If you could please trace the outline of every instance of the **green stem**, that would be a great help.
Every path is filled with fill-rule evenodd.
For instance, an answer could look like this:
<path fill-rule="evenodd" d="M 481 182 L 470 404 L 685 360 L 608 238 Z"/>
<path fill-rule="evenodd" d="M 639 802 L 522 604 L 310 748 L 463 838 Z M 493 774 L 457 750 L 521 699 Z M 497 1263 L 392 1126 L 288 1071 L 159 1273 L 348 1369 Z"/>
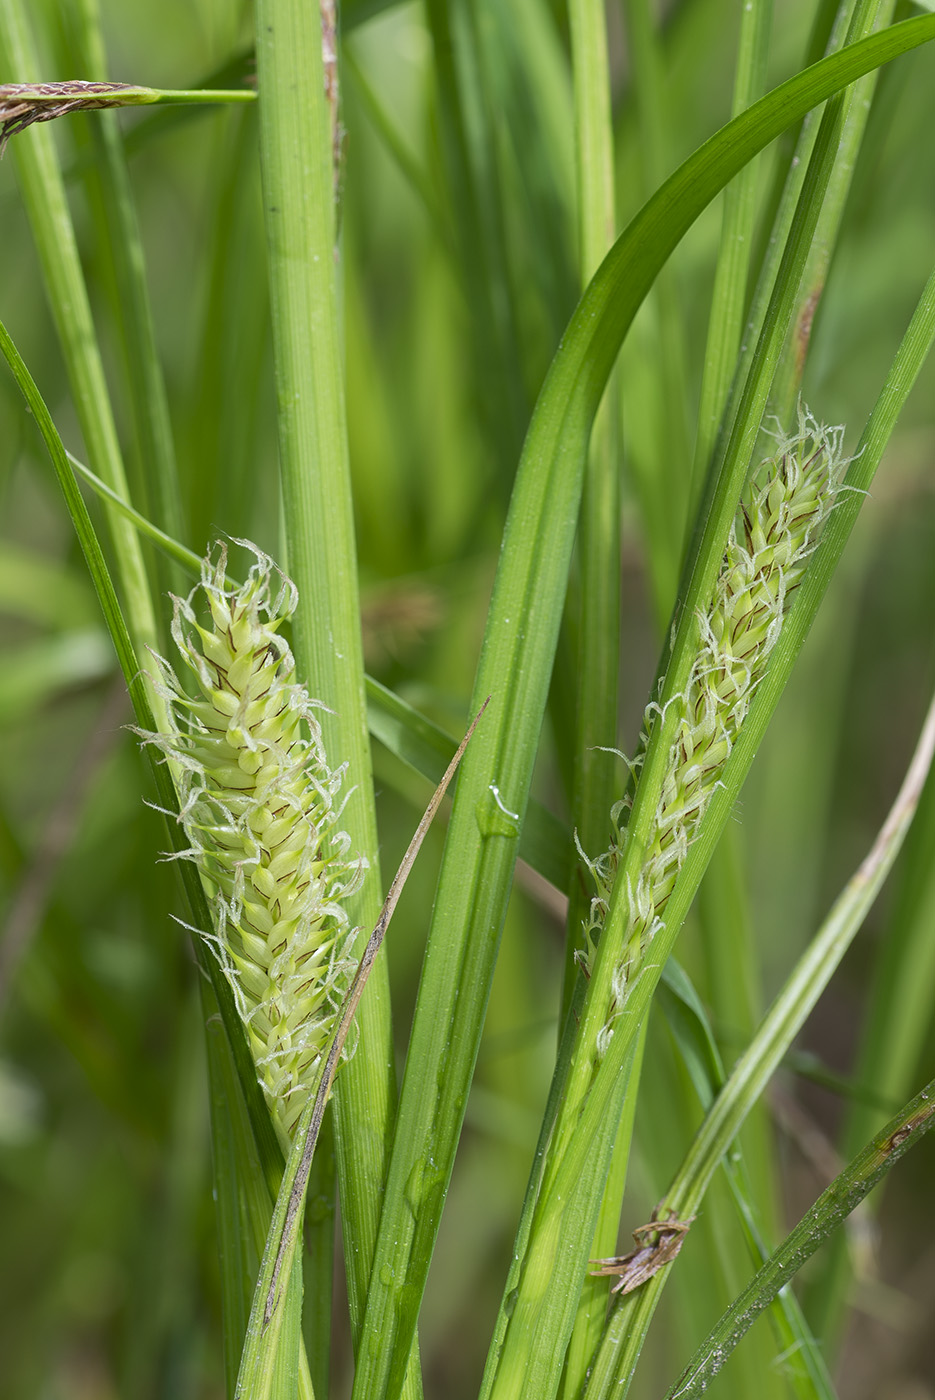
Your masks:
<path fill-rule="evenodd" d="M 592 853 L 603 847 L 616 778 L 613 758 L 605 751 L 616 742 L 620 635 L 620 504 L 618 380 L 613 378 L 594 423 L 583 486 L 579 527 L 580 597 L 577 668 L 577 703 L 572 794 L 572 822 L 582 849 Z M 569 7 L 576 119 L 580 281 L 585 288 L 614 240 L 615 225 L 613 136 L 605 11 L 602 0 L 571 0 Z M 566 1395 L 575 1395 L 583 1382 L 588 1361 L 600 1337 L 606 1304 L 598 1280 L 588 1280 L 582 1291 L 563 1381 Z M 627 1121 L 621 1124 L 598 1227 L 592 1247 L 596 1256 L 613 1252 L 629 1154 L 629 1140 L 639 1075 L 633 1074 Z M 566 929 L 566 956 L 561 1025 L 567 1016 L 579 970 L 575 960 L 592 893 L 589 874 L 578 857 L 572 868 Z"/>
<path fill-rule="evenodd" d="M 152 101 L 166 105 L 179 104 L 250 103 L 256 100 L 257 93 L 249 89 L 236 89 L 230 90 L 214 89 L 173 90 L 159 89 L 153 91 Z"/>
<path fill-rule="evenodd" d="M 475 687 L 478 698 L 496 696 L 459 774 L 413 1028 L 355 1379 L 355 1400 L 398 1395 L 434 1244 L 475 1059 L 538 742 L 567 575 L 587 441 L 594 413 L 624 335 L 661 264 L 700 210 L 758 149 L 815 104 L 867 69 L 935 35 L 935 17 L 924 16 L 892 28 L 794 77 L 723 129 L 682 165 L 633 220 L 598 271 L 566 331 L 537 404 L 516 481 Z M 566 1174 L 573 1195 L 590 1143 L 602 1136 L 602 1112 L 619 1113 L 632 1045 L 622 1035 L 613 1041 L 608 1074 L 585 1111 L 581 1134 Z M 635 1020 L 641 1022 L 655 980 L 648 973 L 636 987 Z M 575 1298 L 586 1270 L 583 1260 L 573 1287 Z"/>
<path fill-rule="evenodd" d="M 689 852 L 667 908 L 667 923 L 654 944 L 654 955 L 661 964 L 667 959 L 705 866 L 731 812 L 738 793 L 830 581 L 902 407 L 935 340 L 935 273 L 931 275 L 892 365 L 884 387 L 865 428 L 839 502 L 827 522 L 819 546 L 800 587 L 798 597 L 771 656 L 770 668 L 762 681 L 696 839 Z M 580 1132 L 585 1137 L 598 1119 L 610 1091 L 598 1081 L 582 1115 Z M 643 1016 L 653 989 L 650 979 L 644 976 L 636 983 L 629 1009 L 632 1017 Z M 623 1075 L 625 1047 L 619 1046 L 615 1035 L 604 1070 Z M 635 1353 L 617 1368 L 629 1378 L 636 1359 Z M 572 1176 L 579 1153 L 570 1155 L 566 1177 Z"/>
<path fill-rule="evenodd" d="M 633 981 L 626 1009 L 615 1028 L 609 1052 L 602 1062 L 596 1052 L 612 998 L 612 983 L 628 927 L 628 891 L 636 886 L 658 805 L 678 709 L 668 702 L 684 692 L 697 644 L 698 615 L 711 595 L 779 352 L 792 312 L 795 292 L 818 213 L 815 191 L 821 188 L 833 158 L 833 140 L 829 139 L 820 164 L 809 172 L 765 328 L 755 355 L 722 470 L 713 486 L 704 530 L 680 612 L 681 617 L 659 702 L 661 714 L 648 745 L 627 828 L 626 842 L 590 979 L 566 1094 L 553 1137 L 540 1208 L 543 1229 L 554 1242 L 554 1258 L 534 1270 L 532 1256 L 521 1280 L 503 1356 L 504 1398 L 530 1385 L 519 1358 L 525 1355 L 536 1373 L 549 1362 L 548 1336 L 554 1333 L 554 1312 L 569 1289 L 581 1285 L 586 1245 L 578 1237 L 573 1251 L 566 1243 L 572 1238 L 570 1216 L 584 1187 L 582 1145 L 587 1139 L 581 1116 L 590 1098 L 595 1112 L 620 1114 L 634 1042 L 645 1006 L 666 956 L 655 947 L 662 938 L 670 947 L 679 923 L 668 906 L 665 930 L 656 934 L 651 963 Z M 543 1294 L 542 1279 L 550 1281 Z"/>
<path fill-rule="evenodd" d="M 854 171 L 879 77 L 878 71 L 866 75 L 840 96 L 843 120 L 837 160 L 824 198 L 813 244 L 800 286 L 797 309 L 773 392 L 774 409 L 781 422 L 788 422 L 793 414 L 802 381 L 814 323 L 824 289 Z M 896 0 L 858 0 L 853 9 L 846 42 L 853 42 L 891 21 Z"/>
<path fill-rule="evenodd" d="M 293 645 L 302 682 L 330 708 L 321 719 L 327 751 L 346 760 L 353 785 L 343 817 L 356 849 L 367 857 L 371 869 L 350 915 L 364 930 L 372 927 L 380 910 L 379 860 L 367 724 L 336 275 L 332 114 L 325 94 L 319 9 L 305 0 L 257 0 L 256 17 L 262 179 L 268 250 L 283 501 L 289 570 L 300 592 Z M 386 961 L 381 953 L 359 1010 L 359 1046 L 339 1078 L 334 1098 L 335 1140 L 353 1332 L 357 1338 L 369 1279 L 384 1183 L 388 1132 L 395 1095 Z M 419 1393 L 417 1371 L 409 1367 L 410 1394 Z"/>
<path fill-rule="evenodd" d="M 721 233 L 706 343 L 687 524 L 695 519 L 741 347 L 757 210 L 757 187 L 761 160 L 751 161 L 725 190 Z M 718 844 L 699 893 L 699 913 L 707 989 L 715 1022 L 750 1033 L 759 1015 L 758 984 L 754 945 L 746 909 L 746 892 L 737 832 L 728 827 Z M 773 0 L 756 0 L 741 7 L 732 110 L 734 116 L 747 108 L 764 90 Z M 748 1126 L 747 1166 L 757 1205 L 766 1222 L 775 1219 L 777 1198 L 770 1151 L 771 1126 L 765 1109 L 756 1109 Z M 757 1353 L 747 1350 L 748 1363 L 763 1376 L 764 1386 L 780 1384 L 766 1352 L 770 1338 L 763 1332 Z M 721 1254 L 734 1263 L 744 1246 L 734 1233 L 724 1230 Z M 722 1192 L 712 1204 L 712 1229 L 719 1230 L 717 1213 L 729 1210 L 729 1200 Z"/>
<path fill-rule="evenodd" d="M 579 537 L 581 588 L 577 666 L 578 684 L 572 803 L 573 823 L 584 851 L 597 851 L 605 843 L 607 817 L 613 798 L 615 775 L 612 757 L 600 749 L 612 746 L 616 737 L 620 616 L 620 498 L 615 394 L 611 390 L 596 418 L 583 485 Z M 581 285 L 585 287 L 611 245 L 614 230 L 613 151 L 604 6 L 591 0 L 573 0 L 570 11 L 576 117 Z M 590 904 L 590 878 L 579 858 L 575 863 L 570 885 L 562 1023 L 571 999 L 578 970 L 574 957 Z"/>
<path fill-rule="evenodd" d="M 716 1169 L 830 980 L 882 887 L 909 829 L 931 763 L 935 739 L 935 703 L 933 699 L 916 751 L 896 800 L 872 848 L 793 971 L 706 1116 L 660 1207 L 660 1219 L 670 1212 L 680 1219 L 695 1217 Z M 637 1361 L 668 1270 L 656 1273 L 634 1299 L 625 1300 L 613 1310 L 594 1370 L 589 1400 L 624 1393 Z"/>
<path fill-rule="evenodd" d="M 684 1400 L 701 1395 L 760 1312 L 770 1303 L 830 1234 L 845 1219 L 902 1156 L 918 1143 L 935 1121 L 935 1079 L 872 1139 L 846 1170 L 833 1181 L 705 1339 L 677 1383 L 667 1392 L 666 1400 Z"/>
<path fill-rule="evenodd" d="M 103 243 L 114 266 L 134 418 L 148 499 L 153 502 L 154 519 L 172 536 L 183 537 L 176 459 L 165 384 L 157 348 L 140 232 L 126 158 L 115 113 L 102 111 L 92 125 L 92 140 L 102 187 L 105 217 Z M 80 0 L 76 7 L 77 58 L 80 68 L 102 81 L 106 79 L 107 66 L 101 26 L 99 0 Z"/>
<path fill-rule="evenodd" d="M 689 526 L 695 517 L 728 396 L 741 343 L 756 214 L 756 195 L 759 160 L 750 161 L 725 190 L 723 218 L 707 336 L 692 474 L 692 495 L 688 515 Z M 765 82 L 769 32 L 774 0 L 756 0 L 742 7 L 732 110 L 734 117 L 744 110 L 761 94 Z"/>
<path fill-rule="evenodd" d="M 50 130 L 42 124 L 16 138 L 13 149 L 21 189 L 42 266 L 47 293 L 62 348 L 80 425 L 91 462 L 104 480 L 119 496 L 128 496 L 125 471 L 70 213 Z M 133 644 L 141 655 L 158 644 L 158 628 L 140 545 L 133 528 L 114 507 L 106 506 L 106 513 L 115 550 Z M 20 0 L 0 0 L 0 45 L 4 66 L 21 81 L 37 81 L 37 62 Z M 164 703 L 148 683 L 150 706 L 158 719 L 164 716 Z"/>

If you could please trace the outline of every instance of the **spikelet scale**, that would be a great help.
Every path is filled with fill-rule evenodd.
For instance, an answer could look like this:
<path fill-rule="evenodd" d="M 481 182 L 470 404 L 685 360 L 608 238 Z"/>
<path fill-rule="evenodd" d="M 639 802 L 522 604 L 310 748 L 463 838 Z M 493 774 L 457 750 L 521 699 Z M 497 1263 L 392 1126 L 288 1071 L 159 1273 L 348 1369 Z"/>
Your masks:
<path fill-rule="evenodd" d="M 684 694 L 669 702 L 678 706 L 679 718 L 645 859 L 635 883 L 628 890 L 628 922 L 622 955 L 614 972 L 613 999 L 597 1052 L 604 1053 L 631 983 L 658 928 L 687 852 L 718 784 L 757 687 L 764 676 L 786 614 L 837 493 L 847 461 L 841 450 L 842 430 L 822 427 L 806 411 L 800 411 L 797 434 L 781 440 L 776 451 L 751 478 L 731 530 L 713 596 L 699 620 L 701 641 Z M 596 886 L 581 959 L 588 965 L 601 934 L 620 857 L 631 798 L 627 796 L 612 812 L 614 837 L 608 851 L 589 863 Z M 629 766 L 638 774 L 653 724 L 659 720 L 659 707 L 653 702 L 646 710 L 638 754 Z"/>
<path fill-rule="evenodd" d="M 355 967 L 351 953 L 355 934 L 344 905 L 363 880 L 365 861 L 352 853 L 350 839 L 340 828 L 343 768 L 329 768 L 314 703 L 297 680 L 292 652 L 279 630 L 296 608 L 296 587 L 255 547 L 241 541 L 256 557 L 245 584 L 235 589 L 226 584 L 226 547 L 204 561 L 201 584 L 185 599 L 176 599 L 172 635 L 193 685 L 189 695 L 166 662 L 159 662 L 161 686 L 168 701 L 172 732 L 147 737 L 161 748 L 179 775 L 181 814 L 189 843 L 188 857 L 197 865 L 211 902 L 216 927 L 206 934 L 232 987 L 257 1067 L 260 1082 L 284 1141 L 291 1137 L 334 1029 L 336 1014 Z"/>

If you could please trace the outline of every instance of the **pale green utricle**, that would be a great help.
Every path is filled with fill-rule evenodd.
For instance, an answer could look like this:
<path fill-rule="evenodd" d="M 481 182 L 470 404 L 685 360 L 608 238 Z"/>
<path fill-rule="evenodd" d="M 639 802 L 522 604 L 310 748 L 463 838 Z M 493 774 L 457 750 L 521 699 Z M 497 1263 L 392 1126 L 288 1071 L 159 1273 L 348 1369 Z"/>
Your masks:
<path fill-rule="evenodd" d="M 680 718 L 645 859 L 634 887 L 628 889 L 629 919 L 623 954 L 615 971 L 612 1002 L 598 1048 L 603 1053 L 636 972 L 659 925 L 686 853 L 717 785 L 756 688 L 765 673 L 768 660 L 823 523 L 831 509 L 846 463 L 841 450 L 841 430 L 823 428 L 808 414 L 801 411 L 797 434 L 784 440 L 751 478 L 732 526 L 720 574 L 707 610 L 700 618 L 700 646 L 685 692 L 675 700 Z M 586 933 L 585 958 L 589 961 L 603 926 L 622 846 L 631 799 L 627 796 L 613 811 L 614 838 L 608 850 L 591 864 L 597 888 Z M 631 766 L 637 773 L 659 707 L 651 703 L 646 712 L 639 753 Z"/>
<path fill-rule="evenodd" d="M 280 1133 L 289 1140 L 334 1030 L 337 1010 L 355 967 L 350 954 L 354 936 L 343 903 L 362 883 L 365 861 L 351 853 L 349 837 L 339 829 L 342 770 L 329 768 L 313 703 L 297 680 L 292 652 L 278 630 L 295 608 L 296 590 L 262 553 L 249 546 L 257 557 L 246 582 L 239 589 L 226 586 L 226 550 L 204 561 L 201 585 L 185 600 L 177 599 L 172 634 L 195 684 L 195 697 L 187 695 L 166 663 L 161 666 L 173 732 L 152 737 L 174 764 L 179 777 L 182 817 L 190 843 L 189 857 L 196 863 L 211 896 L 216 928 L 206 933 L 231 984 L 264 1089 Z"/>

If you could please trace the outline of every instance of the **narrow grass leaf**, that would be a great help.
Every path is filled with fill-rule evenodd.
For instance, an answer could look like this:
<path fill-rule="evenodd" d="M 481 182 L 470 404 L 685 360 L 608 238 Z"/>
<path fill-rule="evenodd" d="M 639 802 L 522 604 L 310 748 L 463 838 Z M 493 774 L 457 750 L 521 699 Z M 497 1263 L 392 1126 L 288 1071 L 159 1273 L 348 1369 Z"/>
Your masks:
<path fill-rule="evenodd" d="M 133 415 L 148 495 L 157 522 L 170 534 L 180 538 L 183 533 L 176 458 L 164 376 L 158 355 L 140 230 L 119 126 L 113 113 L 104 113 L 92 123 L 91 136 L 103 198 L 102 245 L 115 269 Z M 76 9 L 76 67 L 99 82 L 106 81 L 107 63 L 102 32 L 99 0 L 81 0 Z"/>
<path fill-rule="evenodd" d="M 752 160 L 725 189 L 722 225 L 705 350 L 692 475 L 692 496 L 685 524 L 693 523 L 728 396 L 741 341 L 755 225 L 758 160 Z M 756 0 L 743 8 L 740 23 L 732 112 L 736 116 L 755 100 L 765 84 L 767 49 L 773 7 L 772 0 Z"/>
<path fill-rule="evenodd" d="M 914 756 L 899 793 L 873 847 L 844 891 L 781 991 L 711 1107 L 685 1159 L 659 1206 L 660 1218 L 688 1219 L 696 1214 L 712 1176 L 771 1077 L 821 995 L 866 916 L 895 860 L 912 820 L 935 750 L 935 705 L 933 701 Z M 656 1273 L 628 1308 L 625 1331 L 621 1319 L 612 1317 L 596 1364 L 592 1400 L 627 1386 L 668 1273 Z"/>
<path fill-rule="evenodd" d="M 591 421 L 621 340 L 658 268 L 701 209 L 753 154 L 807 109 L 870 67 L 935 36 L 935 21 L 924 16 L 865 40 L 789 81 L 723 129 L 681 167 L 635 219 L 604 262 L 572 320 L 540 397 L 517 478 L 476 686 L 476 695 L 494 694 L 489 722 L 465 761 L 453 810 L 410 1048 L 355 1381 L 354 1400 L 397 1396 L 420 1303 L 472 1072 L 538 739 L 577 512 L 583 459 Z M 601 1119 L 596 1101 L 593 1134 Z"/>
<path fill-rule="evenodd" d="M 754 1320 L 834 1230 L 910 1148 L 916 1145 L 935 1122 L 935 1080 L 931 1083 L 885 1126 L 825 1191 L 739 1297 L 701 1345 L 684 1373 L 667 1394 L 666 1400 L 685 1400 L 702 1394 Z"/>
<path fill-rule="evenodd" d="M 483 705 L 470 726 L 434 794 L 401 862 L 342 1004 L 328 1054 L 321 1062 L 315 1095 L 309 1094 L 296 1128 L 266 1242 L 261 1269 L 257 1281 L 236 1388 L 236 1400 L 289 1400 L 291 1393 L 282 1378 L 290 1376 L 291 1357 L 298 1344 L 295 1318 L 301 1316 L 300 1276 L 295 1272 L 301 1257 L 298 1251 L 307 1185 L 322 1122 L 344 1045 L 363 993 L 405 883 L 429 827 L 487 704 Z"/>
<path fill-rule="evenodd" d="M 572 822 L 580 849 L 597 849 L 604 839 L 604 816 L 614 800 L 615 767 L 605 749 L 614 743 L 617 728 L 620 650 L 620 489 L 619 378 L 612 378 L 592 431 L 582 490 L 578 543 L 579 589 L 576 717 L 573 737 Z M 569 16 L 575 101 L 580 283 L 585 288 L 611 245 L 616 232 L 613 133 L 606 19 L 603 0 L 572 0 Z M 563 1376 L 564 1395 L 577 1395 L 604 1322 L 605 1300 L 598 1282 L 588 1279 L 582 1291 Z M 562 1022 L 570 1005 L 579 971 L 576 958 L 580 930 L 588 915 L 589 891 L 579 857 L 573 860 L 569 879 Z M 614 1248 L 628 1163 L 630 1127 L 620 1129 L 592 1249 L 597 1256 Z M 635 1109 L 640 1070 L 638 1061 L 631 1077 L 628 1106 Z M 528 829 L 531 807 L 522 834 Z"/>
<path fill-rule="evenodd" d="M 355 927 L 372 928 L 378 915 L 379 860 L 366 712 L 355 539 L 352 512 L 336 275 L 335 166 L 337 112 L 326 94 L 321 12 L 303 0 L 259 0 L 256 11 L 261 163 L 272 316 L 280 464 L 289 571 L 300 591 L 293 635 L 299 678 L 330 710 L 321 716 L 326 749 L 346 761 L 354 783 L 343 818 L 354 846 L 368 861 L 371 873 L 349 911 Z M 387 972 L 381 957 L 359 1015 L 359 1047 L 341 1077 L 334 1099 L 335 1134 L 352 1326 L 356 1337 L 366 1295 L 386 1167 L 385 1150 L 395 1090 Z M 413 1396 L 420 1388 L 414 1364 L 409 1383 Z"/>
<path fill-rule="evenodd" d="M 48 127 L 41 125 L 15 140 L 13 150 L 20 186 L 43 271 L 46 291 L 62 347 L 78 417 L 91 460 L 111 487 L 121 495 L 127 495 L 125 471 L 72 222 L 52 137 Z M 133 529 L 109 507 L 107 513 L 116 555 L 118 571 L 134 645 L 141 650 L 157 644 L 159 631 L 140 547 Z M 19 0 L 1 0 L 0 5 L 0 59 L 6 71 L 26 80 L 37 77 L 37 64 L 24 7 Z M 157 696 L 151 690 L 148 705 L 158 714 L 161 707 Z"/>
<path fill-rule="evenodd" d="M 850 1158 L 883 1117 L 911 1088 L 913 1074 L 919 1064 L 931 1025 L 931 988 L 935 983 L 935 871 L 930 854 L 935 847 L 935 769 L 930 771 L 906 845 L 902 875 L 891 917 L 876 955 L 865 1025 L 853 1077 L 835 1085 L 835 1091 L 851 1098 L 842 1136 L 842 1158 Z M 814 1324 L 831 1348 L 840 1336 L 854 1264 L 845 1236 L 836 1236 L 823 1268 L 811 1282 L 805 1299 Z"/>
<path fill-rule="evenodd" d="M 709 317 L 691 477 L 691 495 L 686 524 L 693 522 L 704 488 L 741 346 L 753 250 L 761 157 L 749 163 L 725 190 L 721 232 Z M 719 842 L 699 893 L 700 943 L 706 974 L 706 990 L 717 1022 L 749 1030 L 755 1023 L 759 1008 L 754 942 L 746 910 L 745 878 L 736 830 L 728 826 Z M 755 0 L 741 9 L 731 113 L 741 112 L 764 91 L 773 0 Z M 755 1115 L 748 1129 L 754 1150 L 747 1157 L 748 1175 L 764 1218 L 771 1221 L 776 1213 L 777 1192 L 772 1165 L 771 1124 L 764 1109 Z M 721 1239 L 719 1273 L 742 1266 L 743 1243 L 718 1216 L 731 1210 L 725 1193 L 717 1193 L 709 1205 L 708 1230 Z M 747 1380 L 738 1377 L 735 1383 L 751 1385 L 750 1373 L 765 1377 L 765 1386 L 775 1392 L 781 1383 L 768 1352 L 769 1336 L 761 1331 L 757 1341 L 758 1350 L 746 1349 Z"/>
<path fill-rule="evenodd" d="M 774 410 L 782 421 L 792 412 L 799 393 L 816 317 L 820 310 L 823 293 L 844 210 L 851 188 L 854 170 L 873 102 L 879 74 L 872 71 L 835 100 L 841 103 L 843 118 L 837 157 L 825 196 L 813 246 L 801 282 L 796 313 L 773 390 Z M 853 7 L 847 38 L 851 42 L 891 22 L 896 0 L 859 0 Z"/>
<path fill-rule="evenodd" d="M 713 847 L 718 838 L 825 591 L 902 406 L 935 339 L 935 274 L 932 274 L 894 361 L 887 382 L 862 435 L 860 448 L 851 463 L 845 483 L 802 584 L 798 598 L 772 654 L 769 669 L 760 687 L 694 843 L 691 847 L 667 908 L 667 922 L 654 950 L 662 964 L 667 959 Z M 616 1368 L 618 1383 L 631 1378 L 644 1334 L 633 1328 Z M 653 980 L 644 977 L 635 987 L 630 1014 L 636 1018 L 645 1014 L 653 989 Z M 601 1111 L 602 1095 L 594 1094 L 581 1115 L 581 1132 L 586 1133 Z M 607 1059 L 622 1055 L 621 1048 L 613 1043 Z M 576 1153 L 569 1156 L 568 1171 L 574 1170 Z M 862 892 L 857 888 L 854 895 L 858 901 Z M 635 1307 L 645 1306 L 641 1298 Z"/>

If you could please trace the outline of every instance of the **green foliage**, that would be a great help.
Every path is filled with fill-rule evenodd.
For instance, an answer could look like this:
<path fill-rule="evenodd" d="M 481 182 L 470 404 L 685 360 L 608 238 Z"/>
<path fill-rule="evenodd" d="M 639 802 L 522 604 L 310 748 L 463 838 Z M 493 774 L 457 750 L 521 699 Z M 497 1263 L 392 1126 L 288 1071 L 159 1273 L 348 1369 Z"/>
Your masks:
<path fill-rule="evenodd" d="M 842 1325 L 855 1298 L 872 1312 L 925 1253 L 929 1142 L 898 1168 L 903 1202 L 878 1193 L 888 1271 L 837 1235 L 804 1290 L 778 1290 L 885 1169 L 922 1135 L 928 1099 L 872 1137 L 931 1073 L 932 781 L 921 749 L 889 818 L 932 682 L 932 16 L 887 0 L 259 0 L 256 6 L 0 0 L 0 83 L 113 79 L 132 85 L 128 112 L 82 110 L 86 88 L 25 97 L 0 89 L 0 121 L 13 120 L 0 172 L 0 1314 L 4 1396 L 601 1398 L 665 1393 L 829 1399 L 856 1345 Z M 392 870 L 471 715 L 491 697 L 374 966 L 304 1188 L 311 1104 L 335 1009 L 375 921 Z M 190 694 L 155 684 L 147 647 L 169 657 L 173 605 L 219 535 L 252 540 L 295 581 L 298 596 L 282 617 L 257 575 L 207 577 L 214 628 L 176 601 L 177 634 L 196 677 Z M 641 1246 L 646 1280 L 613 1300 L 587 1261 Z M 754 465 L 789 447 L 806 401 L 821 422 L 846 423 L 792 466 Z M 807 1178 L 796 1146 L 820 1129 L 843 1174 L 784 1238 L 825 1182 Z M 935 1379 L 884 1347 L 860 1358 L 881 1392 Z M 873 904 L 921 798 L 892 908 Z M 167 760 L 147 767 L 127 726 L 159 733 Z M 841 1103 L 780 1067 L 816 1062 Z M 322 885 L 327 826 L 338 880 Z"/>

